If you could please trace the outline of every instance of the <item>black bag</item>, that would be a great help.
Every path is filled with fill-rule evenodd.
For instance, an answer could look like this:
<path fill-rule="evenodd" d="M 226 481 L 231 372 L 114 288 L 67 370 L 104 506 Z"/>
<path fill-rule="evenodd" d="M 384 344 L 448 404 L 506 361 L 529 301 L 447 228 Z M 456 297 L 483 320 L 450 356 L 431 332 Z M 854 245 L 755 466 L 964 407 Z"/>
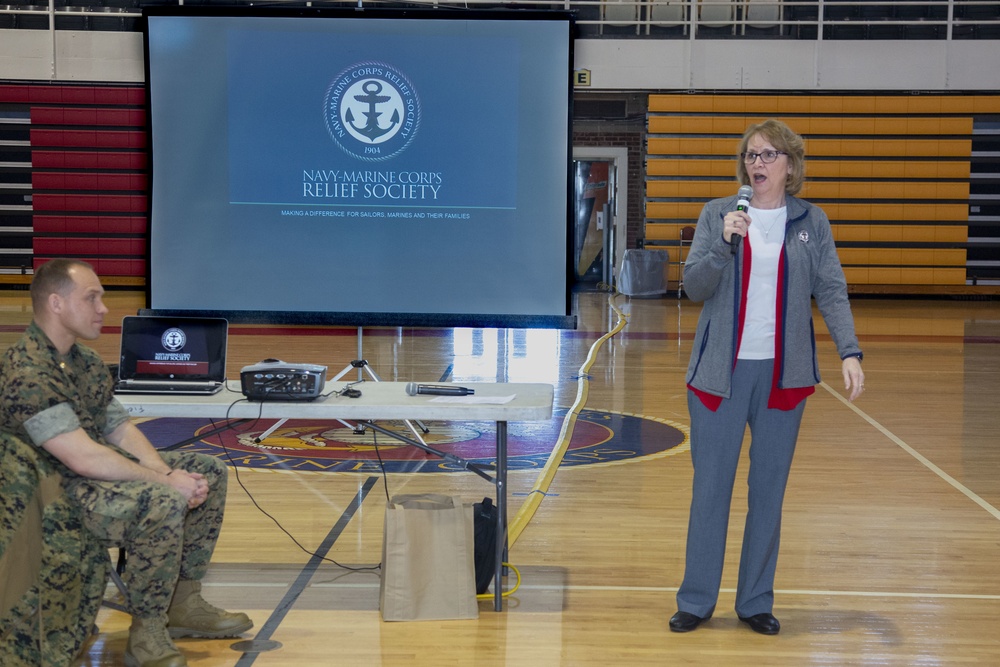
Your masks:
<path fill-rule="evenodd" d="M 474 524 L 474 558 L 476 590 L 478 595 L 486 593 L 495 574 L 496 562 L 497 532 L 496 524 L 498 510 L 491 498 L 485 497 L 482 502 L 473 504 Z"/>

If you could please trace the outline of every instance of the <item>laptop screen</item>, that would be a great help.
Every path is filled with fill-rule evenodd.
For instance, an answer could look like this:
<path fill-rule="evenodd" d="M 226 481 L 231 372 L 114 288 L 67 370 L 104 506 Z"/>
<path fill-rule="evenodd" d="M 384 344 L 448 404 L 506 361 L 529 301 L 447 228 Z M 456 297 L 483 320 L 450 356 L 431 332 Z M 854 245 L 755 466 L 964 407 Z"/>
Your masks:
<path fill-rule="evenodd" d="M 144 380 L 225 381 L 228 322 L 223 318 L 169 317 L 162 316 L 126 316 L 122 324 L 119 376 L 122 380 Z"/>

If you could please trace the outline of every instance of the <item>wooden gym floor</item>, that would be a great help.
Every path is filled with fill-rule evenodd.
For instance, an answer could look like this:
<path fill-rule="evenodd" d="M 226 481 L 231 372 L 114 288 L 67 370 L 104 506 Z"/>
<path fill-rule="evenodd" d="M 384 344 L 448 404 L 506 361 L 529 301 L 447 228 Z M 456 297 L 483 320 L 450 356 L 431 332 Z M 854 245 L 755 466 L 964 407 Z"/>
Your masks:
<path fill-rule="evenodd" d="M 606 447 L 582 450 L 536 493 L 545 496 L 512 545 L 511 560 L 522 580 L 499 614 L 483 600 L 478 621 L 384 623 L 379 619 L 377 575 L 319 562 L 297 547 L 276 522 L 308 549 L 353 567 L 379 564 L 386 487 L 379 472 L 264 472 L 245 468 L 230 476 L 227 520 L 205 587 L 210 601 L 251 614 L 256 626 L 239 644 L 234 640 L 179 640 L 191 666 L 580 666 L 685 664 L 719 666 L 892 665 L 1000 665 L 1000 412 L 1000 301 L 854 299 L 853 306 L 864 351 L 867 392 L 854 406 L 844 401 L 838 360 L 828 337 L 820 335 L 822 383 L 808 403 L 786 499 L 775 608 L 783 630 L 775 638 L 756 635 L 736 620 L 732 607 L 745 501 L 745 458 L 737 479 L 723 588 L 715 617 L 692 634 L 678 635 L 666 629 L 681 576 L 691 476 L 683 377 L 699 306 L 674 297 L 637 299 L 585 291 L 574 296 L 580 325 L 576 331 L 544 332 L 396 329 L 363 330 L 362 349 L 372 368 L 385 380 L 525 381 L 553 383 L 560 416 L 544 429 L 511 424 L 512 436 L 537 455 L 511 474 L 511 517 L 540 481 L 566 412 L 585 411 L 568 436 L 606 421 Z M 232 326 L 228 376 L 266 357 L 328 365 L 332 374 L 358 356 L 357 330 L 251 326 Z M 388 493 L 447 492 L 478 502 L 492 487 L 468 472 L 389 472 Z M 127 615 L 104 608 L 98 618 L 99 631 L 79 665 L 121 665 L 129 620 Z M 143 305 L 140 293 L 111 292 L 104 335 L 93 345 L 111 362 L 116 356 L 120 318 Z M 26 292 L 0 292 L 0 345 L 8 346 L 31 317 Z M 432 432 L 449 430 L 449 424 L 428 424 Z M 614 461 L 613 451 L 636 450 Z M 679 432 L 681 444 L 666 442 Z"/>

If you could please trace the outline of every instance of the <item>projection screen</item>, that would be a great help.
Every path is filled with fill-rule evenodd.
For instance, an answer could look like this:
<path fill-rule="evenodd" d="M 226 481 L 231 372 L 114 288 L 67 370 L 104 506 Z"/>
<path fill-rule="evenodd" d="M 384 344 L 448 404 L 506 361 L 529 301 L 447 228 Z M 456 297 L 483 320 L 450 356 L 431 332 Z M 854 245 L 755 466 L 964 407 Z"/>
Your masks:
<path fill-rule="evenodd" d="M 345 10 L 174 7 L 144 9 L 151 180 L 147 312 L 227 316 L 230 321 L 421 326 L 576 327 L 571 308 L 570 222 L 572 15 L 547 11 Z"/>

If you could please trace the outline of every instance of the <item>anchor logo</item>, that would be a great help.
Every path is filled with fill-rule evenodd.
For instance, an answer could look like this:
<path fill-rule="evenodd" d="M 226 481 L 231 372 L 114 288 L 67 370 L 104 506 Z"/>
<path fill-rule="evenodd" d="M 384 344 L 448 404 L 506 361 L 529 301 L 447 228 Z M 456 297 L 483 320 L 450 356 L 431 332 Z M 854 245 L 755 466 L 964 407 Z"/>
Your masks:
<path fill-rule="evenodd" d="M 362 62 L 345 69 L 334 78 L 327 91 L 325 102 L 327 128 L 334 141 L 348 154 L 365 161 L 381 161 L 396 156 L 409 145 L 419 128 L 421 112 L 419 100 L 412 84 L 406 76 L 393 66 L 379 62 Z"/>
<path fill-rule="evenodd" d="M 367 119 L 367 124 L 362 127 L 356 126 L 351 108 L 347 107 L 344 120 L 358 133 L 368 138 L 373 142 L 392 131 L 400 123 L 400 116 L 398 110 L 394 108 L 388 127 L 383 128 L 378 125 L 378 120 L 382 113 L 376 110 L 378 105 L 392 100 L 391 96 L 378 94 L 383 90 L 382 84 L 376 80 L 369 80 L 362 84 L 363 95 L 354 95 L 355 100 L 368 105 L 368 110 L 363 114 Z"/>
<path fill-rule="evenodd" d="M 175 352 L 182 349 L 186 343 L 186 335 L 183 330 L 176 327 L 171 327 L 162 334 L 161 339 L 161 343 L 164 348 L 170 351 Z"/>

